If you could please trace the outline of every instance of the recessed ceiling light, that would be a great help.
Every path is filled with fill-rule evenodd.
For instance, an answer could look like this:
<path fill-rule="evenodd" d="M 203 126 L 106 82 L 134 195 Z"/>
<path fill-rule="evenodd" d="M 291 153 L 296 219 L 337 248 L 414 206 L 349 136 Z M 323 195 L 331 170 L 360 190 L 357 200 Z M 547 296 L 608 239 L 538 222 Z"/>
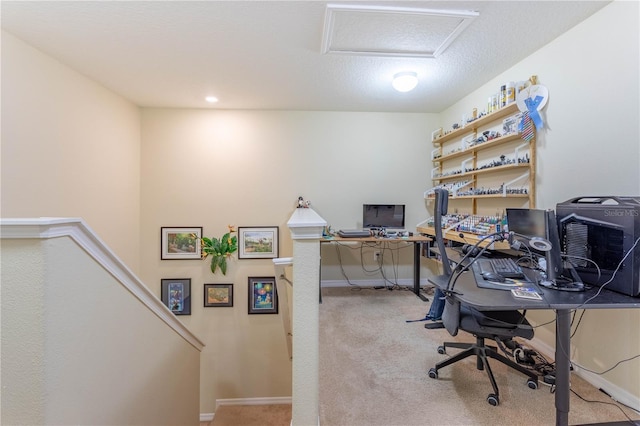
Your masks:
<path fill-rule="evenodd" d="M 417 86 L 418 82 L 417 74 L 414 72 L 409 71 L 405 72 L 401 72 L 394 75 L 392 83 L 393 88 L 400 92 L 407 92 L 413 90 Z"/>
<path fill-rule="evenodd" d="M 210 103 L 214 103 L 218 102 L 218 98 L 213 96 L 208 96 L 205 98 L 206 102 Z"/>

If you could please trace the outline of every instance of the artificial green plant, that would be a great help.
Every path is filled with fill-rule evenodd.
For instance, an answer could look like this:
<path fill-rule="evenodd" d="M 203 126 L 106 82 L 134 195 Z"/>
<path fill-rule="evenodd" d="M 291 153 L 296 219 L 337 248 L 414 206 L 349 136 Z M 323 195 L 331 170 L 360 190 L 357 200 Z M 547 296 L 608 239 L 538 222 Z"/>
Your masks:
<path fill-rule="evenodd" d="M 232 234 L 236 232 L 233 225 L 228 225 L 229 231 L 220 238 L 210 238 L 204 237 L 201 239 L 202 257 L 203 260 L 207 258 L 210 254 L 212 256 L 211 261 L 211 270 L 214 274 L 219 267 L 221 271 L 226 276 L 227 266 L 227 259 L 231 257 L 237 250 L 237 236 Z"/>

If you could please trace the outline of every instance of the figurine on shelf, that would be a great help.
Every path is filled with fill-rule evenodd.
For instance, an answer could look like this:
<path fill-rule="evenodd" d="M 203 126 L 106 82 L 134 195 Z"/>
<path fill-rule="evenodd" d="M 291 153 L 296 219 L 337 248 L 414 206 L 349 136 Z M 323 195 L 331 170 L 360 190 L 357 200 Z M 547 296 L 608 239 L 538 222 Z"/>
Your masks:
<path fill-rule="evenodd" d="M 305 201 L 303 197 L 301 196 L 299 196 L 297 202 L 297 208 L 309 208 L 310 204 L 310 201 Z"/>

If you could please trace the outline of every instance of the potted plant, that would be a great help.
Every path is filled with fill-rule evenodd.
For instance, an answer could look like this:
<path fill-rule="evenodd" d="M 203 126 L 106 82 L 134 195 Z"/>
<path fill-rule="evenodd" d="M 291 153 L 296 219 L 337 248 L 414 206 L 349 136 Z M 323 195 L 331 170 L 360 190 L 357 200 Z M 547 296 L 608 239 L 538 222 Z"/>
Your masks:
<path fill-rule="evenodd" d="M 224 234 L 221 238 L 210 238 L 204 237 L 201 239 L 202 255 L 202 260 L 206 259 L 210 255 L 212 256 L 211 261 L 211 270 L 214 274 L 219 267 L 224 276 L 226 275 L 227 267 L 227 259 L 231 257 L 237 250 L 237 236 L 232 234 L 236 233 L 234 226 L 228 224 L 228 232 Z"/>

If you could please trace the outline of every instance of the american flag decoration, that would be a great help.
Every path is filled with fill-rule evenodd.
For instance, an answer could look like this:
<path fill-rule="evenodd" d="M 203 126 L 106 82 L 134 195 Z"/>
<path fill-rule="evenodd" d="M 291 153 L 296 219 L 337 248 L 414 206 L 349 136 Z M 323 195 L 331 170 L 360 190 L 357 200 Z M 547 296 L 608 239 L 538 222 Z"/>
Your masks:
<path fill-rule="evenodd" d="M 534 136 L 533 123 L 528 111 L 524 111 L 522 115 L 522 119 L 519 125 L 519 131 L 521 135 L 521 138 L 527 142 L 530 142 Z"/>

